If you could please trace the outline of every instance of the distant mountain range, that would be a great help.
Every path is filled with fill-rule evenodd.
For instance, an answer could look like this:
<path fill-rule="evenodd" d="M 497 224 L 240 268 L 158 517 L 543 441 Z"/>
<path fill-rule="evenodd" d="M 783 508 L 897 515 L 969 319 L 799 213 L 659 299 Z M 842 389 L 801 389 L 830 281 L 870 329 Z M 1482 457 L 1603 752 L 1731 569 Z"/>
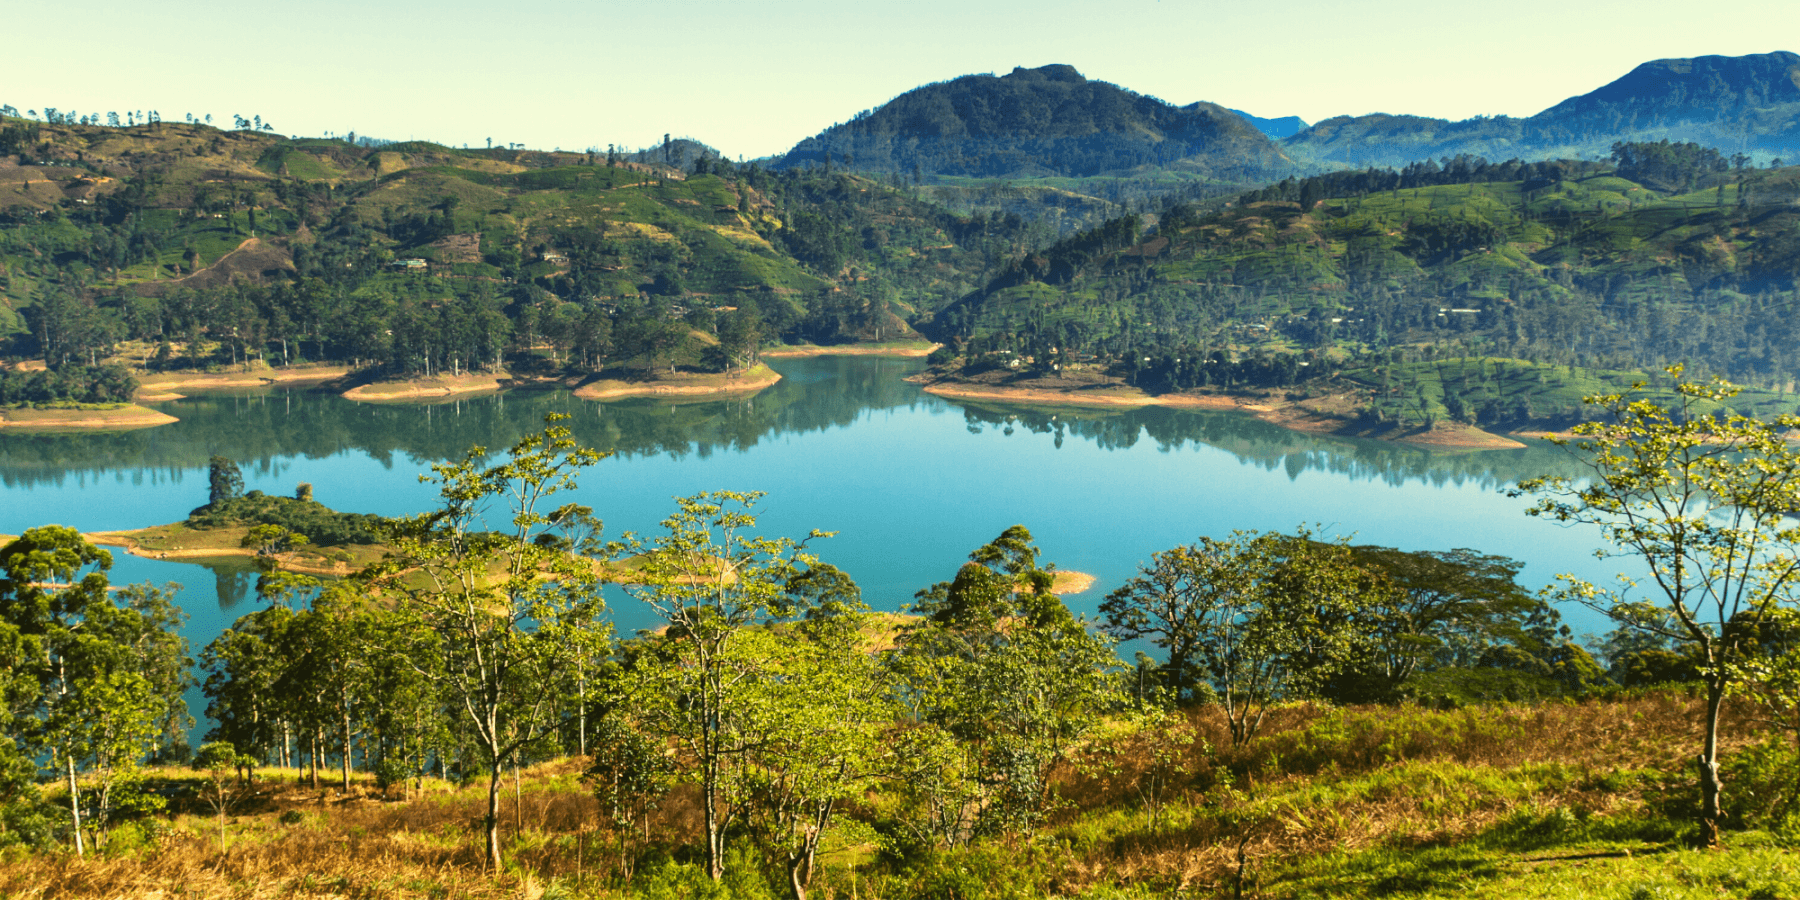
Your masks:
<path fill-rule="evenodd" d="M 803 141 L 773 164 L 779 169 L 830 164 L 865 171 L 944 176 L 999 178 L 1058 176 L 1073 177 L 1167 171 L 1234 180 L 1252 180 L 1292 170 L 1291 162 L 1277 145 L 1243 117 L 1215 104 L 1202 102 L 1180 107 L 1100 81 L 1091 81 L 1069 65 L 1052 65 L 1034 69 L 1016 68 L 1006 76 L 970 75 L 914 89 L 875 109 Z"/>
<path fill-rule="evenodd" d="M 1615 141 L 1691 141 L 1718 148 L 1725 153 L 1754 152 L 1793 157 L 1800 154 L 1800 54 L 1777 52 L 1739 57 L 1708 56 L 1650 61 L 1595 91 L 1570 98 L 1529 118 L 1477 117 L 1457 122 L 1416 116 L 1377 114 L 1328 118 L 1284 140 L 1281 145 L 1299 160 L 1317 163 L 1363 165 L 1401 165 L 1412 161 L 1466 153 L 1498 160 L 1514 157 L 1532 159 L 1605 155 Z"/>
<path fill-rule="evenodd" d="M 1304 169 L 1405 165 L 1414 161 L 1468 153 L 1494 160 L 1605 156 L 1615 141 L 1694 141 L 1730 153 L 1800 158 L 1800 54 L 1778 52 L 1738 57 L 1707 56 L 1646 62 L 1609 85 L 1566 100 L 1529 118 L 1481 116 L 1461 121 L 1390 114 L 1333 117 L 1310 126 L 1298 117 L 1265 118 L 1202 101 L 1179 107 L 1082 74 L 1067 64 L 1015 70 L 1005 76 L 971 75 L 920 87 L 804 141 L 769 162 L 777 169 L 829 165 L 869 172 L 978 178 L 1073 177 L 1182 174 L 1225 181 L 1260 181 Z"/>
<path fill-rule="evenodd" d="M 1264 118 L 1236 109 L 1229 110 L 1248 121 L 1270 138 L 1279 139 L 1290 137 L 1307 128 L 1308 124 L 1298 116 L 1288 116 L 1276 118 Z"/>

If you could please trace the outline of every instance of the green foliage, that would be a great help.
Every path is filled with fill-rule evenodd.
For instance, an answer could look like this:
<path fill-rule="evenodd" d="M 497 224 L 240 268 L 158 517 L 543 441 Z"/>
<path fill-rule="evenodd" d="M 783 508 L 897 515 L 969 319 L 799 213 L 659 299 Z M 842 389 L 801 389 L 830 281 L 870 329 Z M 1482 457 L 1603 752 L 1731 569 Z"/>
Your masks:
<path fill-rule="evenodd" d="M 487 773 L 486 858 L 496 871 L 501 865 L 498 831 L 498 798 L 502 766 L 560 729 L 554 697 L 563 689 L 568 669 L 607 643 L 610 632 L 598 618 L 605 607 L 593 558 L 610 553 L 599 537 L 600 523 L 588 508 L 572 503 L 550 508 L 551 498 L 574 487 L 579 472 L 609 455 L 578 446 L 553 413 L 542 432 L 519 439 L 499 462 L 489 465 L 486 447 L 472 447 L 461 461 L 432 464 L 433 474 L 421 479 L 438 485 L 443 506 L 437 512 L 384 521 L 382 529 L 388 557 L 358 575 L 359 583 L 395 599 L 402 617 L 392 631 L 413 637 L 413 645 L 396 655 L 419 676 L 434 681 L 458 711 L 462 732 L 475 747 L 480 768 Z M 487 519 L 491 503 L 505 503 L 498 522 Z"/>
<path fill-rule="evenodd" d="M 209 460 L 209 505 L 218 504 L 238 499 L 243 496 L 244 484 L 241 472 L 235 463 L 222 457 L 215 456 Z"/>
<path fill-rule="evenodd" d="M 142 760 L 160 743 L 191 724 L 181 695 L 189 680 L 185 641 L 175 633 L 181 617 L 167 592 L 142 586 L 109 594 L 105 572 L 112 556 L 88 543 L 75 530 L 59 526 L 32 528 L 0 550 L 0 641 L 15 653 L 0 682 L 9 702 L 2 724 L 9 744 L 32 755 L 18 758 L 0 757 L 0 769 L 11 783 L 1 802 L 23 817 L 19 825 L 31 831 L 30 794 L 23 782 L 28 758 L 67 780 L 71 841 L 78 855 L 86 851 L 85 831 L 106 829 L 115 813 L 150 808 L 139 801 L 137 770 Z M 91 808 L 84 813 L 78 774 L 88 775 Z"/>
<path fill-rule="evenodd" d="M 914 727 L 904 732 L 908 826 L 921 843 L 955 848 L 980 834 L 1030 834 L 1058 804 L 1054 777 L 1069 764 L 1072 752 L 1124 698 L 1110 639 L 1092 631 L 1051 592 L 1053 570 L 1039 567 L 1028 529 L 1015 525 L 973 553 L 952 581 L 938 583 L 918 594 L 914 609 L 924 620 L 903 630 L 888 662 L 897 679 L 903 715 Z"/>
<path fill-rule="evenodd" d="M 1718 743 L 1721 706 L 1739 668 L 1757 649 L 1756 634 L 1738 619 L 1759 619 L 1791 602 L 1800 565 L 1794 553 L 1800 534 L 1787 517 L 1800 503 L 1800 455 L 1784 436 L 1800 419 L 1784 415 L 1771 424 L 1735 415 L 1705 416 L 1694 406 L 1701 401 L 1725 402 L 1736 394 L 1735 387 L 1722 382 L 1704 386 L 1684 379 L 1680 367 L 1670 368 L 1679 400 L 1669 409 L 1635 393 L 1596 396 L 1589 401 L 1606 412 L 1609 420 L 1577 427 L 1575 447 L 1593 474 L 1587 482 L 1552 476 L 1522 482 L 1514 492 L 1543 494 L 1530 513 L 1559 521 L 1596 524 L 1617 555 L 1633 556 L 1648 567 L 1655 591 L 1642 601 L 1625 593 L 1633 586 L 1629 581 L 1613 592 L 1564 575 L 1563 597 L 1601 609 L 1622 623 L 1691 647 L 1708 695 L 1704 745 L 1700 756 L 1701 842 L 1714 845 L 1721 816 Z"/>
<path fill-rule="evenodd" d="M 0 408 L 11 406 L 45 406 L 54 404 L 77 403 L 105 404 L 131 402 L 139 383 L 121 366 L 107 365 L 95 367 L 67 366 L 30 372 L 0 370 Z"/>
<path fill-rule="evenodd" d="M 191 512 L 186 522 L 193 528 L 216 528 L 247 525 L 257 528 L 275 528 L 282 536 L 270 548 L 270 552 L 282 552 L 294 543 L 293 536 L 303 536 L 309 544 L 325 547 L 377 543 L 381 517 L 365 514 L 336 512 L 316 501 L 266 495 L 258 491 L 232 499 L 212 502 Z"/>

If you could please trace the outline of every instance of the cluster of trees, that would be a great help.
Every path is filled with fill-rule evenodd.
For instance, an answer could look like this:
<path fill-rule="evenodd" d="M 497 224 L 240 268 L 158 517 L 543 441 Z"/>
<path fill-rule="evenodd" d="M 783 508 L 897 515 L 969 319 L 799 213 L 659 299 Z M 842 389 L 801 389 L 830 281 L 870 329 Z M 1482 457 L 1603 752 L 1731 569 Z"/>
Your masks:
<path fill-rule="evenodd" d="M 1396 168 L 1372 168 L 1328 173 L 1302 178 L 1291 177 L 1261 189 L 1240 193 L 1238 203 L 1297 202 L 1305 211 L 1323 200 L 1363 196 L 1367 194 L 1442 185 L 1502 182 L 1523 182 L 1530 190 L 1596 174 L 1606 168 L 1602 163 L 1578 160 L 1552 160 L 1529 162 L 1515 158 L 1495 163 L 1477 155 L 1462 154 L 1437 160 L 1427 159 Z M 1198 213 L 1193 207 L 1178 207 L 1170 211 L 1176 224 L 1196 222 Z"/>
<path fill-rule="evenodd" d="M 0 369 L 0 407 L 65 403 L 125 403 L 131 400 L 138 386 L 137 379 L 121 365 L 105 365 L 96 367 L 70 366 L 30 371 Z"/>
<path fill-rule="evenodd" d="M 35 527 L 0 550 L 0 705 L 0 843 L 44 843 L 65 837 L 78 855 L 86 851 L 90 834 L 101 834 L 119 819 L 162 809 L 162 797 L 142 790 L 142 762 L 183 741 L 192 722 L 181 694 L 192 678 L 186 643 L 176 632 L 182 617 L 167 591 L 142 585 L 112 592 L 104 573 L 111 565 L 111 554 L 90 544 L 72 527 Z M 60 810 L 39 801 L 38 772 L 61 782 L 67 802 Z"/>

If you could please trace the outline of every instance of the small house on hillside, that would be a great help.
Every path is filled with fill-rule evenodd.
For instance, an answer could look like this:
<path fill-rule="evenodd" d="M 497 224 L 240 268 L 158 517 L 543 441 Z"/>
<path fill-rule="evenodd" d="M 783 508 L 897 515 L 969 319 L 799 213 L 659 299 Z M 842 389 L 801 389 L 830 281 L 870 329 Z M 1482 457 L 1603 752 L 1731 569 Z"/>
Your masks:
<path fill-rule="evenodd" d="M 423 270 L 428 268 L 428 262 L 421 258 L 405 258 L 396 260 L 391 263 L 392 267 L 404 270 Z"/>

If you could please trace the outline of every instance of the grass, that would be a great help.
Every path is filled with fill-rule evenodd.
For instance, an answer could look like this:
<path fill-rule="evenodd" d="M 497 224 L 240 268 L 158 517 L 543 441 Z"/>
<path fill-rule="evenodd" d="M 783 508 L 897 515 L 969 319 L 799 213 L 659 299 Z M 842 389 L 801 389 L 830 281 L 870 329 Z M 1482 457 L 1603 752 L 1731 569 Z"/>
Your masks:
<path fill-rule="evenodd" d="M 1728 831 L 1725 848 L 1703 854 L 1681 849 L 1687 824 L 1668 815 L 1692 801 L 1683 760 L 1698 742 L 1698 701 L 1677 690 L 1606 699 L 1456 709 L 1288 706 L 1276 708 L 1259 738 L 1234 749 L 1216 707 L 1187 710 L 1184 723 L 1200 738 L 1177 754 L 1166 802 L 1152 815 L 1139 790 L 1148 767 L 1133 741 L 1156 738 L 1121 720 L 1091 747 L 1085 763 L 1056 775 L 1064 805 L 1035 839 L 997 837 L 897 866 L 866 824 L 896 813 L 879 789 L 854 806 L 814 888 L 823 896 L 896 897 L 1051 897 L 1253 896 L 1258 897 L 1447 897 L 1788 898 L 1800 896 L 1800 861 L 1788 836 L 1749 830 Z M 332 768 L 316 790 L 299 770 L 264 770 L 264 781 L 228 822 L 229 852 L 217 848 L 217 820 L 188 794 L 196 775 L 179 769 L 151 773 L 176 799 L 162 825 L 117 830 L 100 853 L 83 861 L 59 852 L 0 856 L 0 897 L 95 898 L 178 890 L 193 898 L 254 898 L 309 894 L 368 897 L 517 896 L 552 890 L 579 897 L 624 897 L 679 872 L 654 860 L 671 850 L 681 859 L 699 838 L 696 795 L 680 788 L 652 814 L 656 846 L 635 889 L 611 879 L 613 834 L 577 777 L 585 762 L 562 758 L 528 768 L 503 791 L 501 816 L 508 868 L 497 876 L 482 872 L 477 827 L 484 791 L 429 779 L 413 796 L 380 792 L 361 774 L 344 794 Z M 1760 736 L 1738 710 L 1728 710 L 1727 757 Z M 904 622 L 890 616 L 874 626 L 885 635 Z"/>

